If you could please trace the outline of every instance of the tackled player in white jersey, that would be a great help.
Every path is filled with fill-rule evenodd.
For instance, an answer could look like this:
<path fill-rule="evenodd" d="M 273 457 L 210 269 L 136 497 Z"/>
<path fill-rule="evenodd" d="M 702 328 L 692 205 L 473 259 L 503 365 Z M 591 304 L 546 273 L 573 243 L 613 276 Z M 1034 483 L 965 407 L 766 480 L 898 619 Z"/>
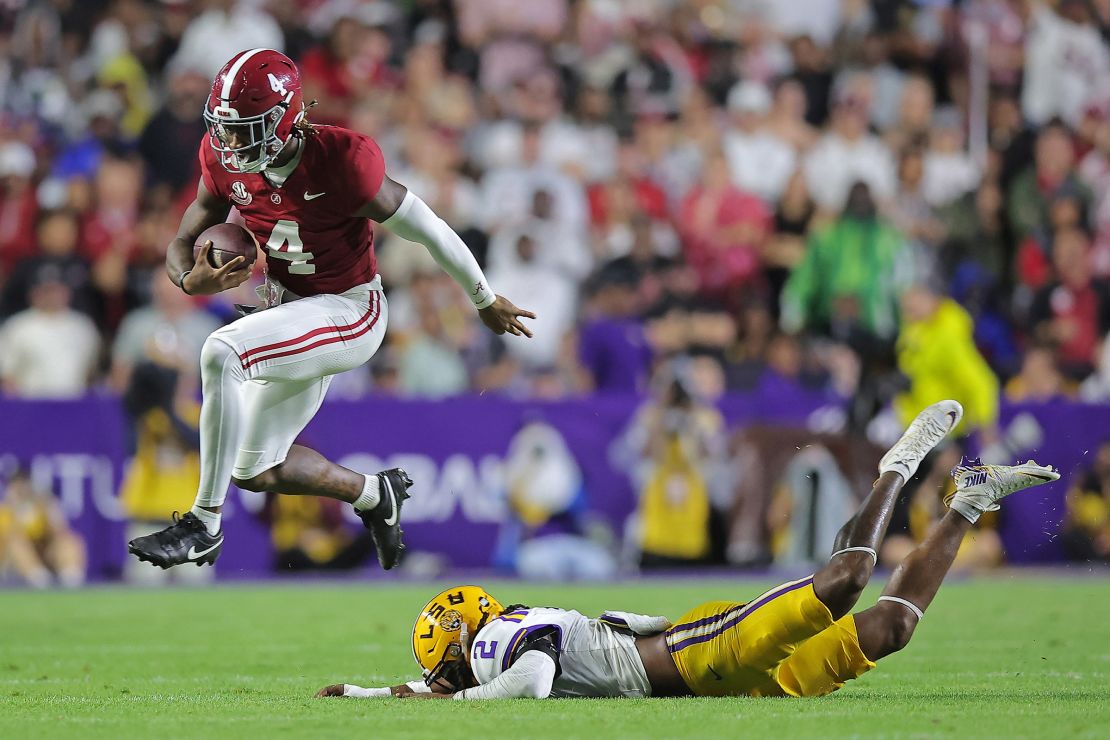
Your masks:
<path fill-rule="evenodd" d="M 897 568 L 874 606 L 851 613 L 871 575 L 898 494 L 924 458 L 960 421 L 963 409 L 955 401 L 943 401 L 926 408 L 880 462 L 878 479 L 858 510 L 837 535 L 829 562 L 812 576 L 779 585 L 749 601 L 712 601 L 696 606 L 672 624 L 667 618 L 612 611 L 592 620 L 576 611 L 545 607 L 503 606 L 479 586 L 461 586 L 442 592 L 425 605 L 412 631 L 412 648 L 424 680 L 379 689 L 339 683 L 321 689 L 317 696 L 483 699 L 506 698 L 676 696 L 820 696 L 836 690 L 875 667 L 877 661 L 905 647 L 941 585 L 967 532 L 983 512 L 996 510 L 1005 496 L 1059 479 L 1055 470 L 1030 462 L 1014 466 L 991 466 L 974 460 L 953 470 L 957 490 L 946 501 L 950 508 L 925 539 Z"/>

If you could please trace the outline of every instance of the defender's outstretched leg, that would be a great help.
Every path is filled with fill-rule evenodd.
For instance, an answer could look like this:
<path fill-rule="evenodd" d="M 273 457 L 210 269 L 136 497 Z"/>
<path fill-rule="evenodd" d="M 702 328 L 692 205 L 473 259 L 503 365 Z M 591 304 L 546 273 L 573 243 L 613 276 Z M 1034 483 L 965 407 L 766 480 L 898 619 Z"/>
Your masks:
<path fill-rule="evenodd" d="M 877 551 L 888 527 L 897 497 L 903 486 L 913 475 L 924 458 L 959 422 L 962 416 L 962 407 L 956 401 L 946 400 L 928 407 L 917 416 L 903 435 L 880 461 L 880 477 L 856 514 L 845 524 L 836 537 L 830 562 L 814 575 L 813 584 L 816 595 L 829 609 L 835 620 L 848 613 L 855 604 L 871 576 L 877 561 Z"/>
<path fill-rule="evenodd" d="M 930 605 L 955 558 L 964 537 L 983 512 L 997 510 L 1001 499 L 1015 492 L 1056 480 L 1061 476 L 1050 467 L 1037 465 L 1031 461 L 1019 466 L 990 466 L 974 461 L 953 470 L 958 490 L 946 501 L 951 508 L 921 543 L 896 569 L 876 605 L 854 616 L 860 645 L 868 659 L 875 661 L 906 646 L 925 610 Z"/>

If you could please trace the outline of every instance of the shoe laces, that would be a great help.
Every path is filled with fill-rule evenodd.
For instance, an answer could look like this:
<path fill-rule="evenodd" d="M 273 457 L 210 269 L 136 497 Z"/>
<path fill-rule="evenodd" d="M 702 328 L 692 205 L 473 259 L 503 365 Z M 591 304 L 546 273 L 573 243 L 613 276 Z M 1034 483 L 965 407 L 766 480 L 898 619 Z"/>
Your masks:
<path fill-rule="evenodd" d="M 182 515 L 177 510 L 172 513 L 173 527 L 183 527 L 193 529 L 205 526 L 201 520 L 189 511 Z"/>
<path fill-rule="evenodd" d="M 937 443 L 933 436 L 942 439 L 948 431 L 941 423 L 931 417 L 919 418 L 913 423 L 920 423 L 917 433 L 904 435 L 900 441 L 904 445 L 903 449 L 917 456 L 924 457 Z"/>

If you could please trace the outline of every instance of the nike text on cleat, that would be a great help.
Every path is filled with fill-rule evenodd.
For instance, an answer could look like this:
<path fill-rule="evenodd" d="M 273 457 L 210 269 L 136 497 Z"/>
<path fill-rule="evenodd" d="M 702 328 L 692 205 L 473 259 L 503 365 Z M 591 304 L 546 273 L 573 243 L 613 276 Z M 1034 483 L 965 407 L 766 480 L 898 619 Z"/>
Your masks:
<path fill-rule="evenodd" d="M 403 531 L 400 526 L 400 516 L 403 503 L 410 495 L 407 490 L 414 484 L 404 469 L 396 468 L 378 473 L 380 501 L 374 508 L 358 513 L 364 524 L 369 529 L 376 548 L 379 561 L 383 569 L 388 570 L 396 566 L 405 548 L 402 541 Z"/>
<path fill-rule="evenodd" d="M 190 512 L 182 516 L 174 512 L 172 525 L 160 531 L 130 541 L 128 547 L 129 552 L 145 562 L 149 562 L 164 569 L 189 562 L 195 563 L 198 567 L 205 564 L 214 564 L 218 558 L 222 547 L 223 537 L 222 533 L 210 535 L 202 521 Z"/>
<path fill-rule="evenodd" d="M 1031 460 L 1021 465 L 1009 466 L 985 465 L 978 459 L 963 460 L 952 472 L 957 490 L 945 498 L 945 503 L 973 522 L 978 519 L 978 514 L 998 510 L 1001 499 L 1022 490 L 1058 480 L 1061 475 L 1050 466 L 1040 466 Z"/>
<path fill-rule="evenodd" d="M 962 406 L 954 400 L 945 400 L 931 405 L 920 412 L 900 438 L 882 458 L 879 465 L 880 473 L 898 472 L 906 482 L 914 475 L 924 457 L 960 423 L 963 411 Z"/>

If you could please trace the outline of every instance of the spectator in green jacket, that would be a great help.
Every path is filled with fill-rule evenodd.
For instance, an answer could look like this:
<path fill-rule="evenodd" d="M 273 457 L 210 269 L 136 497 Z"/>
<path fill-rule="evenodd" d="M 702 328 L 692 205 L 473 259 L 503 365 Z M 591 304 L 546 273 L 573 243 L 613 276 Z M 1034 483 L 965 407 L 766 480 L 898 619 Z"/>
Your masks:
<path fill-rule="evenodd" d="M 908 284 L 912 271 L 912 260 L 903 235 L 878 215 L 868 185 L 858 181 L 852 188 L 843 215 L 826 228 L 814 232 L 809 240 L 804 258 L 788 279 L 782 298 L 782 326 L 788 333 L 806 330 L 834 336 L 843 335 L 845 326 L 862 331 L 882 340 L 893 341 L 898 329 L 898 301 L 902 288 Z"/>

